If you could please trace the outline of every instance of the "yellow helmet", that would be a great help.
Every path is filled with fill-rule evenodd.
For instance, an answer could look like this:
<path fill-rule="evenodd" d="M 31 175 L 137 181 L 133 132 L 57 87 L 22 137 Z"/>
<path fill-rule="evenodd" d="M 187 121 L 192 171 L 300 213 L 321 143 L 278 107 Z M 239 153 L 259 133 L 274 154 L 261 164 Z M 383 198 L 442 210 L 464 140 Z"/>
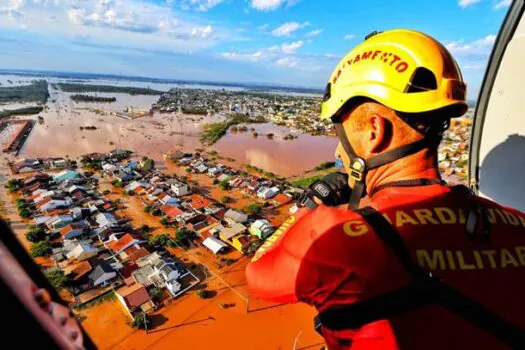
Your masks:
<path fill-rule="evenodd" d="M 410 30 L 390 30 L 374 35 L 355 47 L 339 63 L 332 74 L 326 89 L 322 105 L 320 118 L 325 119 L 336 115 L 346 103 L 357 97 L 368 97 L 398 112 L 413 113 L 426 112 L 452 106 L 457 106 L 450 118 L 460 116 L 466 112 L 468 108 L 466 101 L 466 87 L 457 63 L 445 47 L 431 37 L 422 33 Z"/>

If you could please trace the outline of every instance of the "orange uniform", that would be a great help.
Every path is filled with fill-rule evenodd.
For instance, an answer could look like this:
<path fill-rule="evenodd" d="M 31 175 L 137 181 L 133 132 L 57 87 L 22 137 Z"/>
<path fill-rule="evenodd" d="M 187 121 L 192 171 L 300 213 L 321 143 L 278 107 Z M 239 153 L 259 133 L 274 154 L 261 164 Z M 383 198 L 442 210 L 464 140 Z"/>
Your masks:
<path fill-rule="evenodd" d="M 441 279 L 446 283 L 518 328 L 525 328 L 525 215 L 513 209 L 503 207 L 484 199 L 479 199 L 486 210 L 491 233 L 488 241 L 470 240 L 464 232 L 469 203 L 465 197 L 445 186 L 432 185 L 421 187 L 393 187 L 380 190 L 371 198 L 373 205 L 392 225 L 402 238 L 414 262 Z M 411 283 L 412 277 L 402 265 L 399 259 L 358 214 L 343 208 L 321 206 L 314 210 L 302 209 L 285 224 L 285 228 L 276 232 L 256 255 L 246 270 L 248 285 L 254 295 L 275 302 L 305 302 L 317 308 L 319 312 L 369 299 L 395 290 Z M 437 303 L 432 303 L 395 317 L 372 322 L 358 328 L 335 331 L 322 327 L 323 334 L 330 349 L 503 349 L 508 347 L 492 335 Z"/>

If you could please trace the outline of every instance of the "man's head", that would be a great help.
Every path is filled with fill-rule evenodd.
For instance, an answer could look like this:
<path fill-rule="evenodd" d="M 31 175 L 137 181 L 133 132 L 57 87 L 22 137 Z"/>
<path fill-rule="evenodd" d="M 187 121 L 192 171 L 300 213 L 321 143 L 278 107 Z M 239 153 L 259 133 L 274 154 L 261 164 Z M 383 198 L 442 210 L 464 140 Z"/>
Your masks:
<path fill-rule="evenodd" d="M 355 202 L 358 195 L 364 193 L 364 185 L 369 172 L 427 149 L 434 152 L 443 127 L 447 127 L 449 118 L 460 116 L 467 111 L 466 96 L 466 87 L 457 64 L 445 47 L 434 39 L 424 34 L 408 30 L 392 30 L 370 36 L 346 55 L 340 62 L 332 74 L 326 88 L 321 110 L 321 119 L 330 118 L 334 123 L 341 142 L 337 152 L 341 157 L 351 178 L 357 187 L 351 200 Z"/>

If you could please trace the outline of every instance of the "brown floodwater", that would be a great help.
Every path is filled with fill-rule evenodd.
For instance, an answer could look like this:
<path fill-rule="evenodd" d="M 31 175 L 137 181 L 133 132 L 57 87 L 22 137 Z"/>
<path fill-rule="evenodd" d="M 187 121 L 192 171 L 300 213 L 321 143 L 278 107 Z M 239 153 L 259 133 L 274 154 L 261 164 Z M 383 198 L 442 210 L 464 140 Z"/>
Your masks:
<path fill-rule="evenodd" d="M 223 156 L 232 157 L 242 163 L 249 164 L 286 177 L 299 174 L 316 166 L 325 161 L 330 161 L 334 159 L 334 151 L 337 144 L 336 138 L 323 136 L 312 136 L 307 134 L 293 133 L 299 138 L 292 140 L 283 140 L 284 136 L 291 133 L 289 128 L 268 124 L 255 124 L 248 126 L 250 131 L 244 132 L 228 133 L 212 147 Z M 269 139 L 266 135 L 273 132 L 273 138 Z M 252 128 L 254 128 L 258 136 L 254 138 Z"/>
<path fill-rule="evenodd" d="M 127 107 L 146 109 L 158 100 L 158 96 L 133 96 L 125 94 L 100 93 L 96 96 L 115 96 L 118 100 L 114 103 L 76 103 L 70 100 L 70 94 L 50 89 L 51 97 L 43 113 L 39 114 L 44 118 L 44 123 L 37 123 L 21 151 L 19 157 L 55 157 L 63 156 L 76 157 L 88 153 L 109 151 L 117 147 L 132 150 L 141 156 L 145 155 L 162 162 L 162 154 L 172 149 L 182 149 L 189 152 L 202 147 L 199 138 L 199 134 L 204 124 L 221 120 L 222 116 L 204 116 L 156 113 L 152 116 L 147 116 L 131 120 L 121 118 L 109 113 L 122 111 Z M 268 139 L 264 134 L 254 139 L 251 131 L 244 133 L 228 133 L 211 148 L 217 150 L 222 156 L 234 158 L 237 164 L 250 164 L 282 176 L 297 175 L 311 169 L 322 162 L 332 160 L 336 142 L 335 138 L 295 133 L 298 139 L 286 141 L 282 137 L 290 133 L 290 129 L 269 124 L 248 125 L 260 134 L 274 133 L 274 139 Z M 87 126 L 96 126 L 96 130 L 79 129 Z"/>

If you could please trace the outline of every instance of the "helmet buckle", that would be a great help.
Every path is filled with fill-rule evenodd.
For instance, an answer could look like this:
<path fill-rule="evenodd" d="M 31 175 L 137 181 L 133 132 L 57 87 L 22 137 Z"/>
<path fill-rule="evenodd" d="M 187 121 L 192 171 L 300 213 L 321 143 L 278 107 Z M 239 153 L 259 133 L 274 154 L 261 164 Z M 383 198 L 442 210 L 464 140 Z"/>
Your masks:
<path fill-rule="evenodd" d="M 351 162 L 350 167 L 350 177 L 354 179 L 356 182 L 360 182 L 364 181 L 364 179 L 366 171 L 366 164 L 365 160 L 359 157 L 355 157 Z"/>

